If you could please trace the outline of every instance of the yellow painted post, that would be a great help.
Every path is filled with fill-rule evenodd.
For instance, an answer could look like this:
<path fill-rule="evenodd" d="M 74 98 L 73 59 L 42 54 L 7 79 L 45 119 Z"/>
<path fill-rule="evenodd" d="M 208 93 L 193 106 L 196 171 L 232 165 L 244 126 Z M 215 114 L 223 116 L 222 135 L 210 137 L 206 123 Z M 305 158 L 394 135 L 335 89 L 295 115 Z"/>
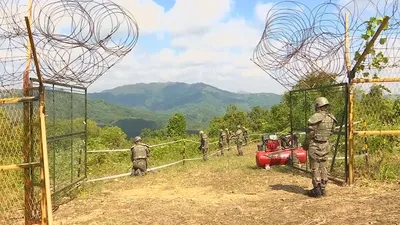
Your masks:
<path fill-rule="evenodd" d="M 348 145 L 349 159 L 349 164 L 348 166 L 349 178 L 348 182 L 351 186 L 354 182 L 354 129 L 353 122 L 354 102 L 353 100 L 354 96 L 353 85 L 351 82 L 349 85 L 349 131 L 348 135 L 349 135 L 348 139 L 349 143 Z"/>
<path fill-rule="evenodd" d="M 365 58 L 372 47 L 385 26 L 388 24 L 390 17 L 385 16 L 382 22 L 375 33 L 371 39 L 367 44 L 366 47 L 361 55 L 358 59 L 351 71 L 348 74 L 349 82 L 348 80 L 349 86 L 349 139 L 348 137 L 349 143 L 349 183 L 351 186 L 354 182 L 354 134 L 357 134 L 354 130 L 353 124 L 354 104 L 354 80 L 357 69 Z M 348 32 L 346 32 L 346 49 L 349 46 L 348 41 Z M 347 15 L 345 19 L 347 20 Z M 347 21 L 346 25 L 346 27 L 348 23 Z"/>
<path fill-rule="evenodd" d="M 347 183 L 351 185 L 353 183 L 354 177 L 354 155 L 353 126 L 353 91 L 352 78 L 350 73 L 351 71 L 350 52 L 349 29 L 349 14 L 350 13 L 346 12 L 345 19 L 345 61 L 348 74 L 348 94 L 347 98 L 348 104 L 348 145 L 348 154 L 349 158 L 348 165 L 344 165 L 349 168 L 345 171 L 348 171 L 348 177 L 346 177 L 346 179 Z"/>

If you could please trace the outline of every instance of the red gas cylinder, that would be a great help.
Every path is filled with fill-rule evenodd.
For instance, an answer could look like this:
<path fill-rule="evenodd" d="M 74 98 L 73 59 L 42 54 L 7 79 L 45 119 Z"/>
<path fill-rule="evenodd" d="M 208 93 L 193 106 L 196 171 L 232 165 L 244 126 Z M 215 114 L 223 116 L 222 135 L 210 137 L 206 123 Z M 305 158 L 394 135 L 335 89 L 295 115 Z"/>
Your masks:
<path fill-rule="evenodd" d="M 283 151 L 279 153 L 267 152 L 269 151 L 263 152 L 257 152 L 256 157 L 256 162 L 258 167 L 267 168 L 270 166 L 279 165 L 285 165 L 287 162 L 291 154 L 291 150 L 288 149 Z M 300 161 L 298 162 L 302 164 L 306 163 L 307 155 L 306 151 L 302 148 L 298 148 L 293 151 L 294 156 Z"/>

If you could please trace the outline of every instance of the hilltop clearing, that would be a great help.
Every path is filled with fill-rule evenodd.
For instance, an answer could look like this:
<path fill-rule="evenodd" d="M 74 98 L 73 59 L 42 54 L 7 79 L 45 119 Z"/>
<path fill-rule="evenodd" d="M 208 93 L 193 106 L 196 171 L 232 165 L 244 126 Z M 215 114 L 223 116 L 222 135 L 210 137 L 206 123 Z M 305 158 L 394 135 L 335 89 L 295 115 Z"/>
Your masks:
<path fill-rule="evenodd" d="M 125 178 L 87 186 L 87 191 L 83 193 L 77 198 L 62 206 L 54 214 L 55 224 L 234 224 L 399 224 L 400 218 L 400 185 L 389 185 L 373 184 L 350 187 L 340 187 L 330 182 L 327 198 L 313 199 L 303 195 L 304 189 L 310 188 L 310 178 L 283 167 L 276 167 L 269 171 L 255 168 L 254 150 L 256 146 L 252 145 L 245 149 L 245 157 L 238 157 L 231 151 L 225 156 L 212 158 L 207 162 L 187 162 L 185 166 L 180 165 L 149 173 L 145 178 Z"/>

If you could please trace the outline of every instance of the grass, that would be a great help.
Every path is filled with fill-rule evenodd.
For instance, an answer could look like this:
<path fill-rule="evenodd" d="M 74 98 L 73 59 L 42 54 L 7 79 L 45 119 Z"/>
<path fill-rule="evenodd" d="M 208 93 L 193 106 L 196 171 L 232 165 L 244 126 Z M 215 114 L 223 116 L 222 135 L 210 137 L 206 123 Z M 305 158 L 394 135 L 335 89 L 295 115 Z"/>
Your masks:
<path fill-rule="evenodd" d="M 400 210 L 395 202 L 400 202 L 400 194 L 399 185 L 389 184 L 384 185 L 372 182 L 370 186 L 339 187 L 331 182 L 328 187 L 328 197 L 320 199 L 312 199 L 304 195 L 304 191 L 312 186 L 310 178 L 282 167 L 275 167 L 271 170 L 257 169 L 255 165 L 255 144 L 245 149 L 245 157 L 237 157 L 234 151 L 227 152 L 225 156 L 210 158 L 207 162 L 197 161 L 188 162 L 184 165 L 177 165 L 157 171 L 148 173 L 144 178 L 129 177 L 91 184 L 85 184 L 83 191 L 79 194 L 77 199 L 61 206 L 54 214 L 55 224 L 113 224 L 397 224 L 400 218 Z"/>

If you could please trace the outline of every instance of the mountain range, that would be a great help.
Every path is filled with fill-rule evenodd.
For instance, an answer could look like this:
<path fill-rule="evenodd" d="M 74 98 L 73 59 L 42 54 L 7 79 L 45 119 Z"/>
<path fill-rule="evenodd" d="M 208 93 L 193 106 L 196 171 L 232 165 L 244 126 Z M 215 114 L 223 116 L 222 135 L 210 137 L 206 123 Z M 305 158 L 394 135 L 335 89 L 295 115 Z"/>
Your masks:
<path fill-rule="evenodd" d="M 120 86 L 115 88 L 95 93 L 88 93 L 88 114 L 90 118 L 95 120 L 100 124 L 107 125 L 111 124 L 119 126 L 130 136 L 138 135 L 143 128 L 159 129 L 164 126 L 172 114 L 177 112 L 185 115 L 188 129 L 195 130 L 205 128 L 213 117 L 223 115 L 226 109 L 229 104 L 237 104 L 239 108 L 246 111 L 250 111 L 253 107 L 258 105 L 262 107 L 268 108 L 280 102 L 282 97 L 281 95 L 270 93 L 236 93 L 227 91 L 202 83 L 189 84 L 180 82 L 168 82 L 166 83 L 140 83 Z"/>

